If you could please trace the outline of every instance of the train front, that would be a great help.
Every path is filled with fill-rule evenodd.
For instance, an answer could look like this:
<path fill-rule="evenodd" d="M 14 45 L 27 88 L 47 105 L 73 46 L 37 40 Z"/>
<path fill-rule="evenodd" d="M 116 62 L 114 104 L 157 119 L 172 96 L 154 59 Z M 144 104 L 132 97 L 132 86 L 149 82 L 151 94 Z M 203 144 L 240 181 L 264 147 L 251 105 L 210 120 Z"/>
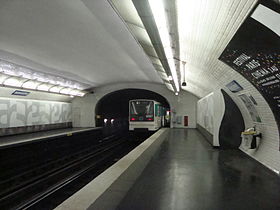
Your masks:
<path fill-rule="evenodd" d="M 152 100 L 142 100 L 138 99 L 140 100 L 133 100 L 129 101 L 129 130 L 132 131 L 155 131 L 159 129 L 161 125 L 160 119 L 158 120 L 156 115 L 155 114 L 155 107 L 158 103 Z"/>

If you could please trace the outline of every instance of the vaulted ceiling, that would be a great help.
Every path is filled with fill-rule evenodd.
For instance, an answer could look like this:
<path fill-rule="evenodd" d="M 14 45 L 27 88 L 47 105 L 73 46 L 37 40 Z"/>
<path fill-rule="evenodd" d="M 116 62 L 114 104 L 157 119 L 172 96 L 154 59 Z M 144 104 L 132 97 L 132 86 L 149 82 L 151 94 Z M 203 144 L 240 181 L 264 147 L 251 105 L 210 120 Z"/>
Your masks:
<path fill-rule="evenodd" d="M 57 0 L 53 1 L 45 0 L 28 0 L 24 1 L 20 0 L 0 0 L 0 44 L 1 56 L 17 64 L 21 64 L 40 71 L 46 71 L 80 81 L 88 83 L 94 87 L 107 84 L 121 82 L 149 82 L 162 83 L 162 82 L 149 60 L 117 14 L 107 1 L 87 0 L 82 1 L 78 0 Z M 34 64 L 40 64 L 46 68 L 39 68 Z"/>
<path fill-rule="evenodd" d="M 139 14 L 139 9 L 135 8 L 135 0 L 58 0 L 54 1 L 44 0 L 12 0 L 0 0 L 0 58 L 44 72 L 54 74 L 85 83 L 92 87 L 96 87 L 108 84 L 122 82 L 148 82 L 165 84 L 170 90 L 174 89 L 174 84 L 167 78 L 170 72 L 161 61 L 158 49 L 151 37 L 151 28 L 148 29 Z M 255 4 L 257 0 L 175 0 L 171 1 L 165 0 L 165 7 L 169 20 L 171 37 L 178 76 L 182 82 L 184 77 L 179 60 L 186 61 L 186 70 L 185 79 L 188 85 L 180 88 L 201 97 L 209 93 L 217 87 L 217 82 L 222 76 L 227 74 L 227 70 L 218 58 L 226 46 Z"/>
<path fill-rule="evenodd" d="M 172 45 L 174 57 L 176 61 L 180 60 L 176 64 L 177 71 L 181 79 L 180 83 L 186 80 L 187 86 L 181 86 L 182 90 L 188 91 L 200 97 L 202 97 L 214 90 L 220 85 L 218 81 L 228 73 L 228 67 L 223 64 L 218 58 L 239 27 L 257 2 L 256 0 L 176 0 L 172 1 L 166 0 L 160 0 L 164 3 L 166 15 L 169 20 L 169 29 Z M 144 32 L 140 33 L 139 30 L 146 31 L 140 21 L 140 17 L 144 23 L 151 14 L 147 12 L 143 15 L 140 14 L 144 4 L 149 4 L 149 0 L 111 0 L 112 4 L 120 14 L 132 32 L 138 40 L 147 54 L 150 55 L 149 50 L 150 46 L 142 41 Z M 153 54 L 150 58 L 153 64 L 157 63 L 161 56 Z M 182 61 L 186 61 L 185 70 L 185 74 L 183 68 Z M 160 70 L 159 71 L 162 78 L 165 79 Z M 137 10 L 139 13 L 133 12 Z M 140 7 L 138 2 L 141 2 Z"/>
<path fill-rule="evenodd" d="M 257 1 L 255 0 L 191 0 L 193 1 L 178 0 L 178 10 L 180 45 L 180 52 L 182 59 L 187 61 L 186 66 L 186 75 L 187 85 L 184 89 L 195 93 L 200 96 L 203 96 L 213 90 L 218 86 L 218 81 L 227 74 L 228 69 L 218 58 L 221 54 L 248 14 Z"/>

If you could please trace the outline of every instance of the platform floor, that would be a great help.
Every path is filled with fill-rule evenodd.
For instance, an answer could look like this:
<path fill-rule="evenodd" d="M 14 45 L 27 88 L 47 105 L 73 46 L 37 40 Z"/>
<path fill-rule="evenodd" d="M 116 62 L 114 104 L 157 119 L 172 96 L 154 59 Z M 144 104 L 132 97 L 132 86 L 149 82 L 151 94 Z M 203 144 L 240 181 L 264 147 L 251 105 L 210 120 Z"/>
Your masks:
<path fill-rule="evenodd" d="M 43 139 L 50 138 L 63 135 L 66 135 L 70 133 L 77 133 L 92 130 L 100 129 L 100 127 L 91 128 L 87 127 L 89 128 L 71 128 L 57 129 L 46 131 L 42 131 L 24 134 L 20 134 L 9 136 L 0 137 L 0 148 L 4 148 L 21 144 L 28 143 L 32 141 L 42 140 Z"/>
<path fill-rule="evenodd" d="M 169 137 L 162 145 L 149 164 L 119 205 L 117 210 L 125 210 L 129 209 L 138 210 L 205 210 L 253 210 L 280 209 L 280 179 L 276 174 L 250 158 L 240 151 L 236 150 L 223 150 L 213 149 L 204 138 L 197 130 L 193 129 L 186 130 L 182 129 L 171 129 Z"/>

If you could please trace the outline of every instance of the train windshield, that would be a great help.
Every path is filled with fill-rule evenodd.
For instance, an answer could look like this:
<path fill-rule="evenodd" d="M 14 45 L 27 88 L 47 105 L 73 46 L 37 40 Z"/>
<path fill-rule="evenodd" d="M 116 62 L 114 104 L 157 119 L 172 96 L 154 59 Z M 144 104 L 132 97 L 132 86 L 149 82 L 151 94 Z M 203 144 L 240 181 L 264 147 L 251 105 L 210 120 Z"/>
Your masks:
<path fill-rule="evenodd" d="M 130 106 L 130 114 L 133 115 L 142 116 L 153 117 L 154 113 L 154 102 L 152 101 L 131 101 Z"/>

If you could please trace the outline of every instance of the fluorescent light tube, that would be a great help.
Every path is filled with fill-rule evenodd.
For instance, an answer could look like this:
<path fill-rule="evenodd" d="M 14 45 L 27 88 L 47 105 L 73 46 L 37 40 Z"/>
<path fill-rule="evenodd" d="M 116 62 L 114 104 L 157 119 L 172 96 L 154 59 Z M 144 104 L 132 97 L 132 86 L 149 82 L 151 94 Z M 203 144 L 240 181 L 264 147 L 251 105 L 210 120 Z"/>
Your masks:
<path fill-rule="evenodd" d="M 62 88 L 64 89 L 60 90 L 60 93 L 65 94 L 69 94 L 71 90 L 70 88 Z"/>
<path fill-rule="evenodd" d="M 53 86 L 55 87 L 51 87 L 49 90 L 50 92 L 59 93 L 62 88 L 63 88 L 65 87 L 57 86 Z"/>
<path fill-rule="evenodd" d="M 23 83 L 23 81 L 21 81 L 17 78 L 13 77 L 9 77 L 11 78 L 6 79 L 3 84 L 9 86 L 17 87 L 21 87 L 21 86 Z"/>
<path fill-rule="evenodd" d="M 159 33 L 164 50 L 169 66 L 174 82 L 174 83 L 177 90 L 178 92 L 180 88 L 177 73 L 175 64 L 173 59 L 173 55 L 171 46 L 171 42 L 169 34 L 165 10 L 162 0 L 149 0 L 150 7 L 152 11 Z"/>
<path fill-rule="evenodd" d="M 9 76 L 4 74 L 0 74 L 0 84 L 4 84 L 3 83 Z"/>
<path fill-rule="evenodd" d="M 48 91 L 50 89 L 51 85 L 47 84 L 42 84 L 38 86 L 37 85 L 37 90 L 46 91 Z"/>
<path fill-rule="evenodd" d="M 83 97 L 85 94 L 85 93 L 76 89 L 73 90 L 69 92 L 71 93 L 68 93 L 74 96 L 79 96 Z"/>
<path fill-rule="evenodd" d="M 23 83 L 22 86 L 23 88 L 32 89 L 36 89 L 36 88 L 40 83 L 36 81 L 29 80 L 29 81 Z"/>
<path fill-rule="evenodd" d="M 78 96 L 82 97 L 86 94 L 84 92 L 80 91 L 79 92 L 76 96 Z"/>

